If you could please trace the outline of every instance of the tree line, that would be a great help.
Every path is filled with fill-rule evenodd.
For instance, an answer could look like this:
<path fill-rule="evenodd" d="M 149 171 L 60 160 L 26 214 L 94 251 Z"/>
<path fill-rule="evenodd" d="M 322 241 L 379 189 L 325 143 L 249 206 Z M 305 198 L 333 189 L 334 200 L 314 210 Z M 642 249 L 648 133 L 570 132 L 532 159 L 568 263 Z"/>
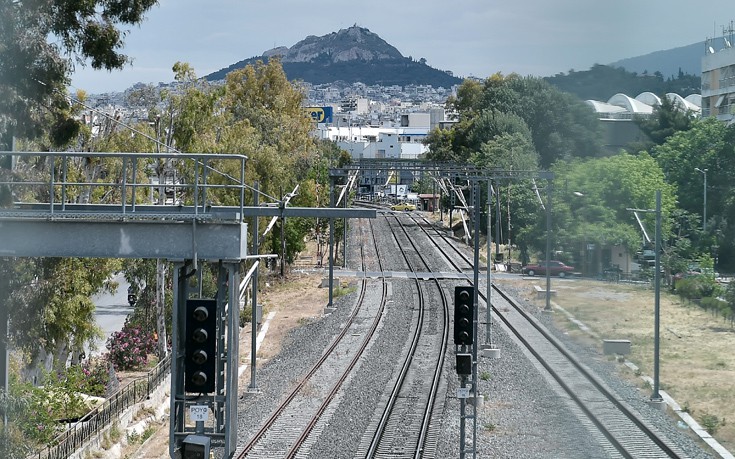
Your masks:
<path fill-rule="evenodd" d="M 732 171 L 735 154 L 735 128 L 712 118 L 700 119 L 664 97 L 652 116 L 633 120 L 646 138 L 611 154 L 602 148 L 599 122 L 593 110 L 578 97 L 560 90 L 549 82 L 536 77 L 495 74 L 483 82 L 465 81 L 447 104 L 447 110 L 457 115 L 457 120 L 451 129 L 432 131 L 428 137 L 429 159 L 471 163 L 487 170 L 549 170 L 554 172 L 552 195 L 553 216 L 551 238 L 555 257 L 582 266 L 589 248 L 621 246 L 633 255 L 649 247 L 631 209 L 655 209 L 655 191 L 662 192 L 662 236 L 665 246 L 663 258 L 668 280 L 678 273 L 687 273 L 695 265 L 709 273 L 735 271 L 735 240 L 731 237 L 735 230 Z M 516 246 L 523 263 L 532 258 L 543 259 L 546 245 L 545 184 L 519 180 L 499 180 L 494 184 L 500 196 L 503 215 L 499 221 L 492 215 L 492 226 L 503 228 L 500 243 Z M 640 213 L 643 226 L 653 239 L 655 224 L 654 212 Z M 706 289 L 699 289 L 698 295 L 716 297 L 722 290 L 711 289 L 715 282 L 713 273 Z M 705 225 L 703 203 L 703 193 L 707 193 L 707 220 Z M 734 302 L 725 308 L 732 319 L 735 312 Z M 707 189 L 703 190 L 703 171 L 707 172 Z M 594 265 L 592 274 L 607 267 Z"/>
<path fill-rule="evenodd" d="M 543 79 L 560 90 L 574 95 L 583 100 L 591 100 L 606 101 L 615 94 L 621 93 L 634 97 L 643 92 L 651 92 L 659 96 L 669 93 L 675 93 L 685 97 L 692 94 L 699 94 L 701 90 L 701 78 L 696 75 L 686 74 L 680 70 L 677 76 L 665 78 L 657 71 L 651 73 L 647 72 L 640 74 L 628 71 L 621 67 L 614 67 L 597 64 L 587 70 L 576 71 L 572 70 Z"/>
<path fill-rule="evenodd" d="M 228 74 L 224 85 L 208 85 L 187 63 L 175 63 L 171 70 L 182 91 L 158 93 L 148 86 L 134 91 L 130 97 L 145 108 L 146 117 L 133 125 L 101 116 L 98 125 L 83 121 L 90 111 L 84 90 L 69 94 L 66 89 L 73 66 L 89 61 L 94 68 L 117 69 L 129 61 L 122 53 L 123 26 L 138 23 L 155 0 L 128 0 L 120 2 L 50 3 L 0 2 L 1 37 L 8 46 L 0 47 L 0 130 L 1 150 L 44 151 L 72 151 L 89 153 L 77 161 L 69 161 L 67 175 L 82 182 L 122 181 L 123 170 L 115 160 L 96 157 L 94 152 L 160 152 L 233 153 L 248 156 L 246 182 L 258 182 L 262 201 L 281 198 L 298 184 L 300 192 L 289 203 L 294 206 L 322 206 L 329 201 L 328 169 L 346 162 L 349 155 L 330 143 L 311 138 L 311 120 L 305 115 L 303 90 L 288 80 L 278 60 L 259 62 Z M 167 260 L 27 258 L 1 257 L 0 262 L 0 304 L 9 313 L 11 358 L 9 392 L 0 394 L 0 409 L 9 421 L 0 428 L 0 457 L 23 457 L 49 443 L 65 425 L 57 420 L 78 418 L 85 409 L 80 391 L 103 396 L 114 384 L 109 365 L 119 371 L 144 365 L 150 351 L 160 359 L 167 355 L 171 323 L 171 275 Z M 136 304 L 122 331 L 103 344 L 95 323 L 93 295 L 114 292 L 120 287 L 112 280 L 115 273 L 122 273 L 136 295 Z M 324 244 L 329 221 L 296 218 L 285 221 L 286 263 L 291 263 L 312 237 Z M 28 181 L 63 166 L 49 157 L 12 161 L 9 154 L 0 159 L 0 180 Z M 107 198 L 90 187 L 68 187 L 67 202 L 96 204 Z M 167 167 L 178 168 L 177 174 L 191 174 L 175 163 L 138 163 L 137 177 L 161 178 Z M 7 188 L 0 190 L 0 206 L 12 206 L 13 201 L 47 202 L 48 197 L 28 191 L 12 196 Z M 280 253 L 280 231 L 273 231 L 257 250 L 264 253 Z M 205 267 L 202 278 L 202 293 L 214 297 L 216 286 L 213 267 Z M 90 362 L 83 349 L 106 346 L 105 362 Z M 209 195 L 213 205 L 231 205 L 240 198 L 223 193 Z M 240 175 L 226 160 L 211 162 L 210 166 L 225 174 Z M 181 195 L 182 203 L 191 202 L 192 196 Z M 255 198 L 250 194 L 244 203 L 251 206 Z M 61 41 L 52 41 L 54 33 Z"/>

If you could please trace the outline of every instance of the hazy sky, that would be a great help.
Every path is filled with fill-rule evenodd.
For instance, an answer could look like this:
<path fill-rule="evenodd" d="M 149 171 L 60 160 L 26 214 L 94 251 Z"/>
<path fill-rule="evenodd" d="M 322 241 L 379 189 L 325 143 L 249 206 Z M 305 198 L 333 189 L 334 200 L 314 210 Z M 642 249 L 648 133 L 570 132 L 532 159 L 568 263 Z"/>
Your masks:
<path fill-rule="evenodd" d="M 581 0 L 444 0 L 375 0 L 358 2 L 330 0 L 159 0 L 142 24 L 128 31 L 124 53 L 133 58 L 133 63 L 120 71 L 110 72 L 78 67 L 71 86 L 95 93 L 123 90 L 138 82 L 149 83 L 173 81 L 172 65 L 177 61 L 189 62 L 200 77 L 277 46 L 291 46 L 309 35 L 322 36 L 356 24 L 369 29 L 398 49 L 403 55 L 426 59 L 428 65 L 443 70 L 452 70 L 456 76 L 485 77 L 494 73 L 548 76 L 570 70 L 586 70 L 595 64 L 606 64 L 622 59 L 687 45 L 722 35 L 722 28 L 735 19 L 731 0 L 711 0 L 704 3 L 692 0 L 615 0 L 611 1 Z"/>

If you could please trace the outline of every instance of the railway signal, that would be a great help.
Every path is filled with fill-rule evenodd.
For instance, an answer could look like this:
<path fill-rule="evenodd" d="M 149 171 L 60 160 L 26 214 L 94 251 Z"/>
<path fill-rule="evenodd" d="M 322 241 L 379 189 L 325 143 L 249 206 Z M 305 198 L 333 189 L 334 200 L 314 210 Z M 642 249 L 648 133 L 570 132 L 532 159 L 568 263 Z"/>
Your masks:
<path fill-rule="evenodd" d="M 454 343 L 457 345 L 473 345 L 474 332 L 473 328 L 474 322 L 474 286 L 456 286 L 454 298 Z"/>
<path fill-rule="evenodd" d="M 188 299 L 186 305 L 186 321 L 185 364 L 184 368 L 185 378 L 185 392 L 210 393 L 215 391 L 216 355 L 217 340 L 216 331 L 216 309 L 217 301 L 210 299 Z"/>

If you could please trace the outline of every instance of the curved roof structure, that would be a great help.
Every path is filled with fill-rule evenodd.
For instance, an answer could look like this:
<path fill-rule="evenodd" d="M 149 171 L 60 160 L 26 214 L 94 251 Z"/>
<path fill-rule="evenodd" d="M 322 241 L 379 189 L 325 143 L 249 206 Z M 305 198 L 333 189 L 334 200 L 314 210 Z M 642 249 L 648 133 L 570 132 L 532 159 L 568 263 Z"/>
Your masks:
<path fill-rule="evenodd" d="M 626 113 L 627 111 L 625 108 L 607 103 L 593 100 L 586 100 L 585 103 L 589 105 L 594 109 L 596 113 Z"/>
<path fill-rule="evenodd" d="M 700 97 L 700 104 L 698 105 L 686 99 L 675 93 L 667 93 L 665 97 L 671 101 L 678 107 L 686 111 L 693 111 L 699 113 L 701 112 L 701 94 Z"/>
<path fill-rule="evenodd" d="M 602 117 L 606 117 L 620 119 L 632 118 L 633 115 L 644 116 L 648 116 L 652 114 L 655 106 L 661 105 L 661 98 L 651 92 L 644 92 L 633 98 L 622 93 L 615 94 L 606 102 L 591 100 L 584 101 L 594 109 L 596 113 Z M 684 98 L 675 93 L 667 93 L 665 97 L 669 100 L 673 102 L 675 106 L 685 111 L 691 111 L 698 115 L 701 114 L 701 95 L 697 94 L 693 94 Z"/>
<path fill-rule="evenodd" d="M 629 112 L 633 114 L 651 114 L 653 111 L 653 107 L 633 98 L 621 93 L 617 93 L 608 100 L 608 104 L 616 105 L 625 108 Z"/>
<path fill-rule="evenodd" d="M 701 94 L 691 94 L 685 98 L 685 100 L 690 102 L 701 108 L 702 103 L 702 98 Z"/>
<path fill-rule="evenodd" d="M 652 106 L 661 105 L 661 99 L 652 92 L 644 92 L 635 97 L 635 99 L 648 105 Z"/>

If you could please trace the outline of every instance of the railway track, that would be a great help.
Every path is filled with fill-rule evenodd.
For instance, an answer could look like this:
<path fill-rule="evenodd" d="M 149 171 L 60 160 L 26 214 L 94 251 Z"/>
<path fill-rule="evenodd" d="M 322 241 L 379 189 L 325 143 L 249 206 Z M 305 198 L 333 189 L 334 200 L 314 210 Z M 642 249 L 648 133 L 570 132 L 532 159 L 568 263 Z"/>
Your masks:
<path fill-rule="evenodd" d="M 391 389 L 382 413 L 375 423 L 375 429 L 368 432 L 356 457 L 383 458 L 405 457 L 409 458 L 435 457 L 436 436 L 431 434 L 434 409 L 437 402 L 442 379 L 442 371 L 448 343 L 449 325 L 449 305 L 441 285 L 437 280 L 427 283 L 414 279 L 417 295 L 416 322 L 403 362 Z M 399 246 L 407 267 L 413 272 L 425 268 L 430 269 L 430 265 L 420 249 L 409 235 L 401 218 L 395 214 L 388 218 L 395 218 L 396 225 L 389 226 Z"/>
<path fill-rule="evenodd" d="M 387 290 L 386 281 L 381 280 L 382 291 L 380 303 L 376 305 L 367 304 L 364 300 L 369 281 L 362 282 L 357 305 L 340 333 L 334 339 L 319 359 L 267 419 L 256 433 L 246 444 L 235 451 L 234 458 L 295 458 L 302 448 L 309 445 L 309 439 L 324 414 L 328 409 L 372 338 L 379 323 L 386 305 Z M 368 314 L 374 319 L 366 326 L 364 321 L 357 321 L 358 314 Z M 362 269 L 366 269 L 364 247 L 360 250 Z M 360 336 L 364 336 L 363 340 L 354 340 Z M 373 235 L 373 245 L 377 248 Z M 374 310 L 366 311 L 369 307 Z"/>
<path fill-rule="evenodd" d="M 405 338 L 404 350 L 393 354 L 392 358 L 399 354 L 400 370 L 392 370 L 394 375 L 366 429 L 355 433 L 360 436 L 359 447 L 349 454 L 353 457 L 435 457 L 436 436 L 432 427 L 441 422 L 447 397 L 446 378 L 440 376 L 447 350 L 449 312 L 445 290 L 459 281 L 440 280 L 438 275 L 421 281 L 415 272 L 457 271 L 466 273 L 473 263 L 469 256 L 427 220 L 407 213 L 387 215 L 394 242 L 378 244 L 371 222 L 370 238 L 380 261 L 390 252 L 396 265 L 389 268 L 412 272 L 413 289 L 411 334 Z M 496 323 L 501 323 L 550 384 L 549 396 L 562 400 L 579 424 L 610 458 L 682 458 L 686 456 L 623 401 L 571 353 L 528 312 L 500 287 L 493 285 L 492 306 Z M 382 275 L 379 281 L 363 280 L 358 303 L 342 330 L 324 353 L 323 357 L 273 414 L 260 431 L 236 452 L 236 457 L 307 457 L 323 428 L 340 397 L 350 397 L 343 390 L 344 382 L 361 357 L 385 311 L 387 290 L 392 288 Z M 369 281 L 376 288 L 381 285 L 382 293 L 380 305 L 367 306 L 362 303 Z M 354 319 L 359 309 L 359 315 L 372 317 L 371 331 L 355 328 Z M 402 267 L 394 260 L 399 256 L 404 259 Z M 368 272 L 363 253 L 362 270 Z M 328 355 L 346 354 L 337 360 Z M 381 262 L 378 272 L 387 272 Z M 360 346 L 354 338 L 358 334 L 361 338 Z M 429 249 L 427 239 L 432 241 L 433 249 Z M 404 250 L 393 250 L 393 245 Z"/>
<path fill-rule="evenodd" d="M 608 387 L 555 337 L 514 299 L 498 286 L 493 285 L 493 311 L 531 357 L 549 373 L 564 396 L 574 402 L 573 410 L 611 457 L 634 458 L 685 458 L 684 453 L 647 422 Z M 436 247 L 457 270 L 463 269 L 455 260 L 459 257 L 463 262 L 472 264 L 471 260 L 442 234 L 434 228 L 434 233 L 449 244 Z M 425 225 L 418 225 L 429 235 L 428 227 L 434 227 L 424 218 Z M 441 247 L 451 247 L 452 254 Z M 486 296 L 480 292 L 480 297 L 486 302 Z"/>

